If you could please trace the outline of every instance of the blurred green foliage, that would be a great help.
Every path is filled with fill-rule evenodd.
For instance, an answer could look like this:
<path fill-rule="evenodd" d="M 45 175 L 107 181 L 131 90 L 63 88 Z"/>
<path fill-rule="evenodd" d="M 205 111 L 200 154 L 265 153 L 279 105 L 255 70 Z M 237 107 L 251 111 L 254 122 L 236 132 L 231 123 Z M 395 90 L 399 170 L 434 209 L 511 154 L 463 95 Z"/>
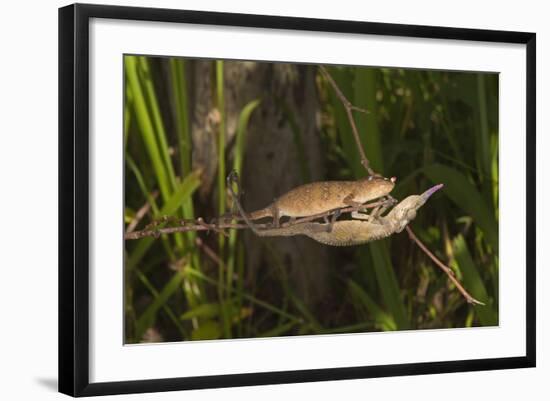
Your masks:
<path fill-rule="evenodd" d="M 420 193 L 433 184 L 444 183 L 446 187 L 423 208 L 411 227 L 439 258 L 449 264 L 472 295 L 488 305 L 470 307 L 447 279 L 404 234 L 338 253 L 356 268 L 332 274 L 337 304 L 325 309 L 311 310 L 294 292 L 283 269 L 276 268 L 269 285 L 280 287 L 283 295 L 276 304 L 265 300 L 260 286 L 245 283 L 245 252 L 241 236 L 233 230 L 228 239 L 221 236 L 207 244 L 208 257 L 203 239 L 193 232 L 125 242 L 125 284 L 126 342 L 169 341 L 410 329 L 482 326 L 498 324 L 498 74 L 335 66 L 327 68 L 352 104 L 370 110 L 370 114 L 355 114 L 364 148 L 374 170 L 385 175 L 399 177 L 393 194 L 397 199 Z M 124 136 L 125 156 L 125 224 L 139 220 L 139 228 L 166 215 L 189 219 L 207 213 L 223 213 L 227 206 L 225 182 L 226 171 L 241 170 L 246 153 L 247 123 L 261 102 L 252 98 L 240 112 L 235 142 L 226 150 L 224 62 L 212 60 L 216 92 L 211 94 L 221 118 L 218 133 L 218 176 L 210 205 L 197 205 L 195 192 L 201 185 L 199 172 L 192 170 L 193 151 L 189 106 L 188 60 L 172 58 L 159 59 L 126 55 L 124 63 L 125 77 Z M 327 179 L 355 179 L 365 175 L 344 108 L 322 75 L 317 73 L 316 82 L 321 118 L 322 145 L 327 165 Z M 303 154 L 298 120 L 299 113 L 277 99 L 294 133 L 298 154 Z M 310 174 L 302 163 L 301 176 L 306 183 Z M 169 101 L 161 97 L 169 93 Z"/>

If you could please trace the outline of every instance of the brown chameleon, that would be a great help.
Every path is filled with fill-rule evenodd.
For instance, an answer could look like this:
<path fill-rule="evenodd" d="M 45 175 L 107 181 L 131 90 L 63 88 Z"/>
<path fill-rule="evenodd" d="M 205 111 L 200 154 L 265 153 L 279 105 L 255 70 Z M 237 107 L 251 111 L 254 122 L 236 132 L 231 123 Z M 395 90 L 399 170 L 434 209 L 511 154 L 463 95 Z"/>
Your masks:
<path fill-rule="evenodd" d="M 358 206 L 372 200 L 387 196 L 394 189 L 396 177 L 387 178 L 376 175 L 354 181 L 327 181 L 308 183 L 295 188 L 279 197 L 269 205 L 262 209 L 250 213 L 246 216 L 252 221 L 272 216 L 275 227 L 279 227 L 279 221 L 281 217 L 286 216 L 292 218 L 311 216 L 350 206 Z"/>

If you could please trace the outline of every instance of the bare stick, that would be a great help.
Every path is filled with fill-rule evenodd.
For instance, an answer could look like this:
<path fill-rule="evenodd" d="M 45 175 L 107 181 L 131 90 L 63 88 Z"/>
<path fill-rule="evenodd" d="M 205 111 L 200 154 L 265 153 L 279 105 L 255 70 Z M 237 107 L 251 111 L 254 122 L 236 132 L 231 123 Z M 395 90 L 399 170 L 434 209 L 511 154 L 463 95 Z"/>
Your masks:
<path fill-rule="evenodd" d="M 158 229 L 148 229 L 124 234 L 124 240 L 135 240 L 147 237 L 152 237 L 157 238 L 161 235 L 166 234 L 171 234 L 180 232 L 199 231 L 213 231 L 223 229 L 245 229 L 249 227 L 245 224 L 209 224 L 203 223 L 205 224 L 198 224 L 178 226 L 160 228 Z M 256 225 L 262 228 L 267 228 L 267 225 Z"/>
<path fill-rule="evenodd" d="M 361 142 L 356 124 L 353 115 L 352 111 L 357 111 L 365 113 L 368 113 L 368 111 L 364 109 L 354 106 L 345 96 L 336 83 L 332 77 L 328 72 L 324 66 L 318 66 L 323 73 L 334 90 L 336 94 L 342 103 L 344 107 L 349 121 L 351 126 L 352 130 L 361 158 L 361 162 L 364 167 L 367 171 L 370 176 L 377 174 L 370 168 L 370 163 L 367 158 L 362 145 Z"/>
<path fill-rule="evenodd" d="M 195 240 L 196 245 L 215 263 L 222 266 L 225 270 L 225 264 L 215 252 L 215 251 L 206 244 L 203 241 L 199 236 Z"/>
<path fill-rule="evenodd" d="M 147 201 L 137 212 L 134 218 L 128 225 L 126 230 L 127 234 L 129 232 L 135 231 L 134 230 L 142 219 L 148 213 L 152 206 L 151 202 Z M 154 191 L 151 196 L 153 201 L 158 195 L 158 191 Z"/>
<path fill-rule="evenodd" d="M 220 223 L 211 223 L 209 224 L 203 221 L 194 221 L 179 219 L 180 225 L 176 226 L 157 228 L 150 224 L 143 230 L 126 233 L 124 237 L 125 240 L 134 240 L 146 237 L 158 237 L 163 234 L 171 234 L 179 232 L 200 231 L 217 231 L 225 229 L 245 229 L 250 227 L 246 224 Z M 384 206 L 388 204 L 388 200 L 383 200 L 356 206 L 351 206 L 346 208 L 338 209 L 298 219 L 292 222 L 281 223 L 281 227 L 288 227 L 294 225 L 313 221 L 314 220 L 334 215 L 336 212 L 345 213 L 374 208 L 378 206 Z M 255 224 L 256 227 L 262 229 L 271 227 L 267 224 Z"/>
<path fill-rule="evenodd" d="M 426 253 L 431 260 L 447 274 L 449 278 L 454 284 L 460 292 L 464 297 L 468 303 L 473 304 L 485 305 L 485 304 L 477 300 L 468 293 L 457 279 L 451 269 L 440 261 L 417 237 L 408 225 L 406 228 L 410 238 Z"/>
<path fill-rule="evenodd" d="M 204 227 L 209 230 L 212 230 L 226 237 L 229 237 L 229 235 L 224 231 L 215 225 L 213 224 L 209 224 L 205 223 L 202 217 L 198 217 L 196 221 L 199 226 Z"/>
<path fill-rule="evenodd" d="M 233 199 L 234 205 L 236 205 L 241 217 L 245 222 L 248 227 L 256 234 L 259 235 L 259 231 L 257 227 L 251 222 L 243 208 L 239 200 L 238 196 L 235 192 L 233 188 L 233 182 L 237 187 L 237 193 L 240 194 L 241 192 L 237 173 L 234 169 L 227 177 L 227 185 L 231 194 Z"/>

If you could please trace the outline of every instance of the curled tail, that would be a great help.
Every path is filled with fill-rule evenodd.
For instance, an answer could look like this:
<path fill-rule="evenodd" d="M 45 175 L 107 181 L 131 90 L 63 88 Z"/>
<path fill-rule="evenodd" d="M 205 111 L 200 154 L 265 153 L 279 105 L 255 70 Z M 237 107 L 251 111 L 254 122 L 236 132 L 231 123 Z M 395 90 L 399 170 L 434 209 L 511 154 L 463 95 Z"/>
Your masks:
<path fill-rule="evenodd" d="M 252 221 L 272 216 L 272 211 L 268 208 L 264 208 L 266 209 L 261 209 L 247 214 L 248 219 Z M 220 215 L 220 219 L 228 220 L 231 219 L 244 220 L 239 212 L 227 212 L 221 216 Z"/>
<path fill-rule="evenodd" d="M 256 220 L 268 217 L 273 217 L 273 213 L 270 207 L 269 207 L 262 209 L 252 212 L 248 214 L 248 218 L 253 221 Z"/>

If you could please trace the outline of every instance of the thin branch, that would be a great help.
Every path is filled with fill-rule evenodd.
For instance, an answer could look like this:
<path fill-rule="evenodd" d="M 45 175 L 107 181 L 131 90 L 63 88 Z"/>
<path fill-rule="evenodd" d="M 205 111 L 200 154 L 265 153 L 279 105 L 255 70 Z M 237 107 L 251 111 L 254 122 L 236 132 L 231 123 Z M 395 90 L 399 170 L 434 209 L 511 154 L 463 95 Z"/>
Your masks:
<path fill-rule="evenodd" d="M 126 233 L 124 237 L 125 240 L 134 240 L 146 237 L 153 237 L 157 238 L 161 235 L 166 234 L 172 234 L 178 232 L 201 231 L 219 231 L 225 229 L 244 229 L 249 228 L 246 224 L 238 223 L 225 222 L 220 218 L 218 222 L 209 224 L 198 218 L 201 222 L 181 219 L 175 219 L 179 225 L 176 226 L 157 228 L 160 223 L 156 222 L 151 223 L 143 230 Z M 312 221 L 318 219 L 331 216 L 337 212 L 344 213 L 373 208 L 378 206 L 385 205 L 387 201 L 382 200 L 365 204 L 360 206 L 352 206 L 302 218 L 287 222 L 281 224 L 281 227 L 288 227 L 294 225 Z M 271 224 L 254 224 L 258 228 L 270 228 Z"/>
<path fill-rule="evenodd" d="M 134 231 L 134 230 L 142 219 L 148 213 L 152 206 L 151 202 L 148 200 L 137 212 L 134 218 L 128 225 L 126 231 L 128 233 Z M 151 200 L 155 200 L 158 195 L 158 191 L 154 191 L 151 196 L 152 196 Z"/>
<path fill-rule="evenodd" d="M 453 271 L 439 260 L 420 240 L 414 233 L 408 225 L 406 228 L 410 238 L 425 252 L 432 261 L 446 273 L 449 278 L 455 285 L 460 292 L 464 297 L 468 303 L 473 304 L 486 305 L 473 297 L 466 291 L 462 285 L 455 276 Z"/>
<path fill-rule="evenodd" d="M 204 223 L 202 224 L 187 224 L 178 226 L 146 229 L 125 234 L 124 239 L 127 240 L 134 240 L 146 237 L 152 237 L 157 238 L 165 234 L 171 234 L 179 232 L 200 231 L 205 231 L 234 228 L 235 229 L 240 229 L 247 228 L 247 226 L 243 224 L 233 224 L 229 223 L 215 224 L 217 225 Z"/>
<path fill-rule="evenodd" d="M 206 244 L 204 242 L 199 236 L 195 240 L 196 245 L 212 260 L 215 264 L 220 265 L 225 269 L 225 263 L 221 259 L 215 252 L 215 251 Z"/>
<path fill-rule="evenodd" d="M 370 163 L 364 151 L 353 115 L 352 111 L 356 111 L 365 113 L 369 113 L 368 110 L 357 107 L 351 104 L 351 103 L 346 97 L 340 89 L 332 77 L 328 72 L 324 66 L 318 66 L 334 90 L 336 94 L 342 103 L 344 107 L 349 121 L 351 126 L 352 130 L 360 155 L 361 159 L 361 163 L 367 171 L 370 176 L 377 174 L 370 168 Z"/>
<path fill-rule="evenodd" d="M 198 225 L 202 226 L 208 229 L 208 230 L 212 230 L 224 236 L 225 237 L 229 237 L 229 236 L 223 229 L 219 229 L 221 228 L 214 225 L 205 223 L 202 217 L 198 217 L 196 221 Z"/>

